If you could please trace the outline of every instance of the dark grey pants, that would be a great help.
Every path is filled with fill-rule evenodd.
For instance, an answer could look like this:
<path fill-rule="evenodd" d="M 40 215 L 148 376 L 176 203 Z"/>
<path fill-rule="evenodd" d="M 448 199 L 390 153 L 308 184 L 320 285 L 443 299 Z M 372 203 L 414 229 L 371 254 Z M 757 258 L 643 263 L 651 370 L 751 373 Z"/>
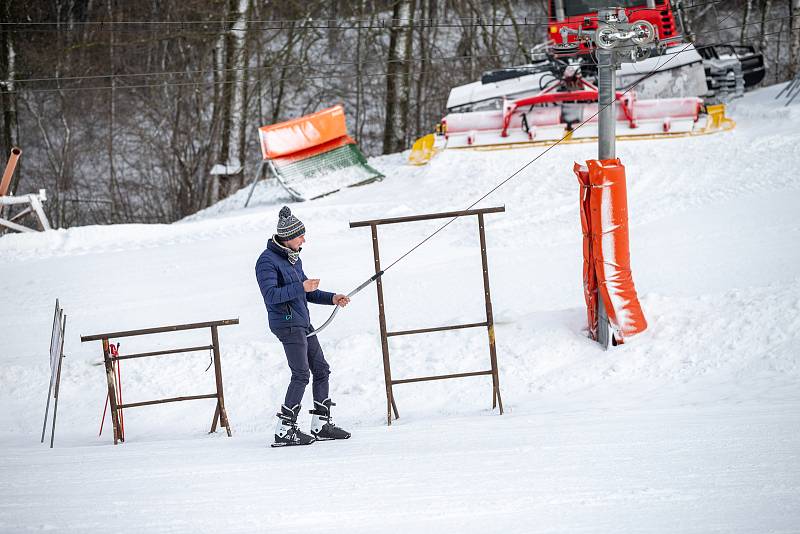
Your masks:
<path fill-rule="evenodd" d="M 329 397 L 329 379 L 330 369 L 318 340 L 316 336 L 306 337 L 307 333 L 311 332 L 312 328 L 292 327 L 271 330 L 282 342 L 291 372 L 291 379 L 287 391 L 284 404 L 290 408 L 301 403 L 303 395 L 311 374 L 313 374 L 312 392 L 314 400 L 321 402 Z"/>

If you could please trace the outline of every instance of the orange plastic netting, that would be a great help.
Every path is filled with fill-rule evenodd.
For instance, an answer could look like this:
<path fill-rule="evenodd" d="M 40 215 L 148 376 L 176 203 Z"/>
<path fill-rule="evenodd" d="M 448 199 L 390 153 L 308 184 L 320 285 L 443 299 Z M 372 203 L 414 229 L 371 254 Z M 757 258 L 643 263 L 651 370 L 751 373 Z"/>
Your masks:
<path fill-rule="evenodd" d="M 589 328 L 592 338 L 597 339 L 598 319 L 596 315 L 597 293 L 602 298 L 617 342 L 622 343 L 626 338 L 644 331 L 647 325 L 634 285 L 630 265 L 626 180 L 624 167 L 618 159 L 606 160 L 588 160 L 586 167 L 575 162 L 574 171 L 580 183 L 581 222 L 583 233 L 583 272 L 584 292 L 587 308 Z"/>

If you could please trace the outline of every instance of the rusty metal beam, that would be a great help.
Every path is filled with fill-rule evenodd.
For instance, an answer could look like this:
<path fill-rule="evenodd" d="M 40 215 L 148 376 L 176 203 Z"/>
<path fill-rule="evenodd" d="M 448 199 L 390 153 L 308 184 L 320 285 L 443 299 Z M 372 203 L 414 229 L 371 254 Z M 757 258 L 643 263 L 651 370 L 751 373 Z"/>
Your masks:
<path fill-rule="evenodd" d="M 442 331 L 462 329 L 478 327 L 487 327 L 489 323 L 485 322 L 475 323 L 456 325 L 410 330 L 389 332 L 385 333 L 387 337 L 425 333 Z"/>
<path fill-rule="evenodd" d="M 147 401 L 117 405 L 116 409 L 123 409 L 142 406 L 182 401 L 204 399 L 215 399 L 219 396 L 215 393 L 204 395 L 188 396 L 171 398 Z"/>
<path fill-rule="evenodd" d="M 209 350 L 213 349 L 213 345 L 206 345 L 208 346 L 189 347 L 142 353 L 138 353 L 115 357 L 110 357 L 112 361 L 131 359 L 154 356 L 163 355 Z"/>
<path fill-rule="evenodd" d="M 467 377 L 489 375 L 493 374 L 492 370 L 487 371 L 483 371 L 460 373 L 444 375 L 439 375 L 424 377 L 419 377 L 407 379 L 393 380 L 392 385 L 407 383 L 440 380 L 446 379 Z"/>
<path fill-rule="evenodd" d="M 497 207 L 456 211 L 439 213 L 418 215 L 401 217 L 350 222 L 350 228 L 409 222 L 421 221 L 444 218 L 449 218 L 490 213 L 497 213 L 505 211 L 505 206 Z"/>
<path fill-rule="evenodd" d="M 85 342 L 106 339 L 128 337 L 153 334 L 204 328 L 239 324 L 239 318 L 232 319 L 199 323 L 176 325 L 144 329 L 117 332 L 97 334 L 86 336 L 81 336 L 81 342 Z"/>

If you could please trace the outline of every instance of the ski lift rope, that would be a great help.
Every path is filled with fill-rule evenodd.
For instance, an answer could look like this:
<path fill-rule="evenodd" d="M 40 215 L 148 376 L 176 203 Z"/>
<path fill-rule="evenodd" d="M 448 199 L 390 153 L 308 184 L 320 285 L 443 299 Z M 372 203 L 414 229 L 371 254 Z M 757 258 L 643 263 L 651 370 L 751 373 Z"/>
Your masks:
<path fill-rule="evenodd" d="M 572 135 L 580 128 L 596 117 L 604 110 L 615 103 L 618 99 L 626 94 L 634 88 L 657 72 L 657 67 L 641 78 L 618 96 L 615 95 L 611 102 L 599 108 L 597 112 L 582 122 L 576 127 L 524 165 L 496 185 L 490 190 L 467 207 L 462 211 L 467 211 L 471 209 L 501 187 L 514 178 L 556 146 Z M 385 268 L 366 280 L 347 295 L 348 298 L 352 297 L 379 278 L 395 265 L 404 259 L 460 217 L 462 215 L 456 215 L 424 239 L 418 243 Z M 305 336 L 310 337 L 316 335 L 332 323 L 339 310 L 338 304 L 335 309 L 324 323 L 317 329 Z M 662 66 L 664 66 L 680 54 L 687 50 L 692 46 L 691 42 L 685 45 L 682 50 L 672 55 Z"/>

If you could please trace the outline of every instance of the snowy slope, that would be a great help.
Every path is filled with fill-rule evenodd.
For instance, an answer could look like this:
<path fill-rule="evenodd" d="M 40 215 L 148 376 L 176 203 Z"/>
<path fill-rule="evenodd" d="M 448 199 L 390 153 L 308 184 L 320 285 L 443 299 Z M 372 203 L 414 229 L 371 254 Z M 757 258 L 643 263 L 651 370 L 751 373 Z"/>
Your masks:
<path fill-rule="evenodd" d="M 401 420 L 385 428 L 385 397 L 374 288 L 365 289 L 320 337 L 330 364 L 337 423 L 355 432 L 352 440 L 286 451 L 266 449 L 289 376 L 281 347 L 270 333 L 252 269 L 288 197 L 272 184 L 260 184 L 250 208 L 242 210 L 246 190 L 178 224 L 87 227 L 0 239 L 0 478 L 0 531 L 51 529 L 80 532 L 105 530 L 111 522 L 122 531 L 269 531 L 291 525 L 309 531 L 471 531 L 799 532 L 800 521 L 800 349 L 800 226 L 796 201 L 800 188 L 800 103 L 787 108 L 773 100 L 777 85 L 748 95 L 729 110 L 738 123 L 736 131 L 702 138 L 618 143 L 618 154 L 627 166 L 633 273 L 650 329 L 624 346 L 604 352 L 585 337 L 578 190 L 571 163 L 595 156 L 593 144 L 557 147 L 480 205 L 505 205 L 506 213 L 486 216 L 490 276 L 505 415 L 490 411 L 491 387 L 488 377 L 395 386 Z M 400 154 L 370 160 L 386 180 L 291 207 L 308 228 L 303 266 L 326 290 L 347 292 L 373 273 L 370 231 L 348 228 L 348 221 L 462 209 L 541 152 L 541 148 L 490 152 L 445 151 L 424 167 L 408 167 Z M 105 390 L 99 343 L 79 343 L 82 334 L 236 317 L 242 324 L 220 329 L 226 400 L 235 438 L 207 435 L 213 400 L 126 410 L 127 444 L 114 448 L 107 433 L 97 437 Z M 476 220 L 458 220 L 384 276 L 388 327 L 393 330 L 482 321 L 484 312 Z M 394 378 L 488 369 L 486 332 L 466 330 L 391 339 Z M 214 391 L 206 354 L 192 354 L 123 362 L 124 395 L 127 402 Z M 67 313 L 66 355 L 55 450 L 38 445 L 48 377 L 47 351 L 54 298 L 59 297 Z M 380 227 L 381 257 L 386 266 L 442 224 L 438 221 Z M 206 342 L 205 332 L 121 340 L 123 354 Z M 332 308 L 313 307 L 314 322 L 321 323 Z M 295 514 L 282 510 L 300 496 Z"/>

